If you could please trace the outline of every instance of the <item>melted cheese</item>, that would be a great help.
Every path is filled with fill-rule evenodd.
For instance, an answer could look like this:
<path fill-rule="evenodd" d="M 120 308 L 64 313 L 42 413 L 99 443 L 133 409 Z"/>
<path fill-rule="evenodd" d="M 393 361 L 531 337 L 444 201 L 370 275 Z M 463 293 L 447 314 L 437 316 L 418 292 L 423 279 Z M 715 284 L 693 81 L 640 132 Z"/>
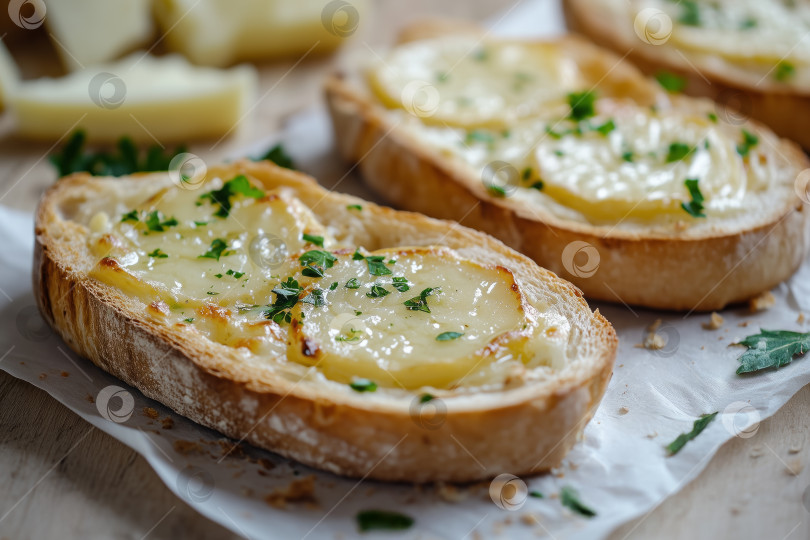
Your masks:
<path fill-rule="evenodd" d="M 568 322 L 528 306 L 517 282 L 506 268 L 484 266 L 458 256 L 453 250 L 435 247 L 390 249 L 363 255 L 353 246 L 341 246 L 305 205 L 282 189 L 262 194 L 245 186 L 226 200 L 231 203 L 227 216 L 222 215 L 221 189 L 234 183 L 215 179 L 199 189 L 164 188 L 118 216 L 99 212 L 87 218 L 90 248 L 99 261 L 90 275 L 143 302 L 150 321 L 181 325 L 216 342 L 248 351 L 256 356 L 314 372 L 343 384 L 365 377 L 384 387 L 416 388 L 500 385 L 524 371 L 543 366 L 562 367 L 570 329 Z M 314 263 L 322 276 L 306 267 L 309 255 L 328 259 Z M 462 334 L 454 339 L 436 340 L 446 331 Z M 408 300 L 425 303 L 424 309 L 408 309 Z M 280 308 L 286 293 L 293 302 Z"/>
<path fill-rule="evenodd" d="M 504 126 L 518 119 L 537 114 L 544 106 L 564 98 L 566 88 L 576 88 L 581 82 L 578 72 L 572 62 L 559 54 L 555 45 L 540 43 L 483 42 L 473 37 L 451 37 L 438 40 L 413 42 L 396 48 L 369 73 L 370 83 L 380 99 L 389 107 L 400 107 L 430 123 L 467 127 L 484 126 Z"/>
<path fill-rule="evenodd" d="M 646 0 L 638 3 L 634 15 L 642 9 L 651 7 L 662 10 L 673 19 L 672 43 L 681 48 L 720 55 L 734 62 L 759 62 L 773 66 L 780 62 L 791 62 L 797 64 L 810 64 L 810 4 L 803 1 L 773 0 L 718 0 L 694 2 L 698 24 L 693 24 L 693 16 L 685 17 L 687 8 L 679 3 L 663 0 Z"/>

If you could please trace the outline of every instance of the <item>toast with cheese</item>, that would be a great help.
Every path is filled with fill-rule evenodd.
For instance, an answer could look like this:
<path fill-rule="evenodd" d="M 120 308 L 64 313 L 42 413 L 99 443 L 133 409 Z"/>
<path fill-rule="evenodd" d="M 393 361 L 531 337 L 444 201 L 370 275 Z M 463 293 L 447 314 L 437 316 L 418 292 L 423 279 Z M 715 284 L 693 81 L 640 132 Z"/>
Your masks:
<path fill-rule="evenodd" d="M 806 257 L 808 248 L 808 214 L 793 182 L 809 162 L 798 147 L 749 119 L 733 124 L 718 117 L 711 101 L 666 94 L 659 85 L 613 54 L 571 35 L 551 41 L 492 40 L 468 28 L 435 24 L 406 29 L 407 38 L 387 54 L 335 74 L 326 83 L 327 100 L 340 152 L 357 165 L 366 184 L 394 206 L 452 220 L 491 234 L 582 289 L 587 298 L 674 310 L 714 310 L 752 297 L 788 278 Z"/>
<path fill-rule="evenodd" d="M 805 148 L 810 148 L 810 135 L 800 120 L 810 115 L 810 6 L 807 1 L 789 2 L 777 0 L 701 0 L 686 2 L 675 2 L 664 0 L 565 0 L 563 4 L 568 26 L 599 44 L 626 56 L 646 73 L 653 75 L 665 71 L 680 75 L 685 79 L 684 93 L 716 99 L 729 117 L 750 116 L 768 125 L 778 134 L 796 141 Z"/>
<path fill-rule="evenodd" d="M 613 327 L 598 312 L 592 312 L 576 288 L 485 234 L 439 220 L 377 206 L 354 197 L 326 191 L 309 177 L 271 164 L 245 161 L 208 169 L 206 174 L 153 173 L 115 179 L 78 174 L 62 179 L 45 194 L 36 214 L 35 294 L 43 315 L 74 351 L 182 415 L 233 438 L 247 441 L 313 467 L 344 475 L 396 481 L 472 481 L 503 473 L 522 474 L 553 468 L 578 439 L 605 391 L 618 344 Z"/>

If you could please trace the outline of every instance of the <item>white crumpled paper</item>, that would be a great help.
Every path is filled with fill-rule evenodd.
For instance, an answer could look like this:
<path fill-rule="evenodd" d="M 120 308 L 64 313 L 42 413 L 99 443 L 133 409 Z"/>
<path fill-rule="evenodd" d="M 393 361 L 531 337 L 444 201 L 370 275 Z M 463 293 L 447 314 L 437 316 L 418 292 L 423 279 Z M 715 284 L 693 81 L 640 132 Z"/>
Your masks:
<path fill-rule="evenodd" d="M 509 538 L 534 538 L 539 531 L 561 538 L 603 538 L 620 525 L 650 510 L 699 474 L 720 446 L 734 436 L 753 436 L 759 421 L 771 415 L 810 380 L 810 359 L 801 358 L 779 370 L 743 377 L 735 375 L 741 348 L 728 345 L 762 328 L 802 330 L 797 318 L 802 311 L 810 313 L 810 263 L 774 291 L 776 305 L 755 316 L 742 309 L 724 311 L 724 327 L 713 332 L 700 327 L 709 316 L 659 313 L 606 304 L 596 305 L 615 326 L 621 340 L 615 370 L 602 404 L 586 430 L 584 441 L 573 449 L 557 473 L 523 478 L 529 490 L 542 492 L 546 498 L 520 497 L 499 502 L 512 510 L 502 509 L 491 499 L 487 484 L 460 488 L 430 488 L 346 479 L 316 471 L 254 448 L 245 448 L 224 456 L 231 445 L 220 435 L 177 415 L 73 354 L 39 317 L 30 285 L 33 238 L 32 215 L 0 207 L 0 236 L 4 241 L 0 262 L 0 369 L 43 389 L 81 417 L 143 455 L 169 488 L 201 513 L 238 534 L 251 538 L 331 538 L 357 535 L 356 513 L 366 509 L 392 509 L 416 518 L 415 526 L 401 533 L 379 534 L 387 538 L 461 538 L 476 531 L 485 537 L 501 534 Z M 322 107 L 295 117 L 281 138 L 300 166 L 336 189 L 373 199 L 331 150 L 330 126 Z M 523 34 L 528 21 L 540 21 L 551 31 L 560 24 L 556 5 L 544 2 L 522 4 L 494 25 L 500 33 Z M 267 495 L 309 475 L 315 476 L 314 500 L 277 508 L 264 501 Z M 675 456 L 668 458 L 664 446 L 681 433 L 689 431 L 697 415 L 720 411 L 713 424 Z M 562 486 L 572 486 L 598 515 L 588 520 L 563 508 L 556 497 Z M 658 331 L 668 344 L 658 352 L 636 347 L 646 336 L 646 327 L 659 317 L 663 321 Z M 143 413 L 146 406 L 157 410 L 157 420 Z M 162 427 L 167 416 L 174 421 L 171 430 Z M 244 153 L 266 147 L 265 140 Z"/>

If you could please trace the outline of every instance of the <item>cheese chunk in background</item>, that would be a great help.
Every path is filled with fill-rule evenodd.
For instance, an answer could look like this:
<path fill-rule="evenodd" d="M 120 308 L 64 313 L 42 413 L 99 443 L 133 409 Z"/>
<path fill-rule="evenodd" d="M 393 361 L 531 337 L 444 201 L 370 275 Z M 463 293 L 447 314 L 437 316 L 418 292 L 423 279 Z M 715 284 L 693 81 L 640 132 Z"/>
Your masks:
<path fill-rule="evenodd" d="M 239 66 L 226 70 L 196 67 L 177 55 L 156 58 L 140 53 L 134 53 L 119 62 L 87 68 L 58 79 L 44 78 L 21 83 L 11 101 L 16 116 L 18 132 L 21 136 L 35 139 L 56 140 L 76 129 L 84 129 L 92 141 L 114 141 L 125 135 L 138 142 L 169 144 L 209 137 L 219 137 L 233 131 L 253 102 L 257 80 L 255 69 L 249 66 Z"/>
<path fill-rule="evenodd" d="M 335 49 L 343 40 L 354 32 L 367 12 L 367 1 L 353 0 L 349 2 L 322 0 L 298 0 L 292 1 L 270 0 L 155 0 L 155 14 L 169 48 L 184 55 L 198 65 L 225 66 L 239 61 L 264 59 L 290 55 L 304 54 L 314 47 L 313 52 Z"/>
<path fill-rule="evenodd" d="M 152 18 L 151 0 L 48 0 L 45 23 L 52 39 L 65 67 L 71 71 L 110 61 L 148 43 L 154 35 L 154 26 Z"/>
<path fill-rule="evenodd" d="M 19 70 L 9 52 L 0 39 L 0 113 L 7 108 L 10 97 L 14 92 L 19 83 L 20 77 Z"/>

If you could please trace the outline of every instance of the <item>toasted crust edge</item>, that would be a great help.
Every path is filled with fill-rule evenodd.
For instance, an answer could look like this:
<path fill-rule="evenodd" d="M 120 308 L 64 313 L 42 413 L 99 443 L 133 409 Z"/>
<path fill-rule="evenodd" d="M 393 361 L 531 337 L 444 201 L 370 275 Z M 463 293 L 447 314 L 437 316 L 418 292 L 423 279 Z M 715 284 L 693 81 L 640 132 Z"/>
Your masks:
<path fill-rule="evenodd" d="M 654 75 L 665 69 L 686 79 L 685 94 L 700 97 L 707 97 L 718 102 L 723 111 L 728 107 L 740 110 L 727 113 L 732 115 L 740 113 L 753 118 L 767 125 L 777 134 L 797 142 L 804 148 L 810 148 L 810 133 L 795 119 L 810 117 L 810 93 L 801 93 L 787 89 L 775 92 L 759 89 L 735 78 L 719 69 L 701 69 L 699 73 L 684 57 L 659 55 L 658 46 L 644 44 L 640 39 L 636 47 L 629 46 L 615 30 L 611 21 L 599 16 L 599 11 L 595 9 L 592 2 L 579 0 L 563 0 L 563 12 L 568 28 L 586 37 L 598 45 L 623 55 L 627 52 L 627 59 L 648 75 Z"/>
<path fill-rule="evenodd" d="M 251 384 L 216 362 L 222 346 L 200 342 L 191 347 L 180 337 L 136 317 L 130 307 L 111 302 L 105 286 L 75 272 L 60 257 L 56 238 L 51 236 L 51 214 L 61 188 L 52 188 L 44 197 L 37 213 L 33 277 L 35 296 L 43 316 L 75 352 L 90 359 L 94 364 L 195 422 L 308 465 L 346 476 L 408 482 L 448 481 L 463 482 L 493 477 L 501 473 L 524 474 L 545 471 L 557 465 L 578 439 L 602 397 L 611 374 L 618 344 L 614 329 L 597 311 L 590 316 L 589 338 L 595 342 L 600 354 L 551 393 L 486 409 L 448 410 L 440 429 L 414 418 L 411 410 L 371 410 L 341 400 L 329 394 L 314 397 L 281 391 L 284 385 Z M 364 202 L 364 210 L 388 214 L 417 226 L 436 220 L 383 208 Z M 547 272 L 541 272 L 542 278 L 553 280 L 566 295 L 590 313 L 578 290 Z M 240 172 L 262 170 L 281 175 L 291 174 L 268 164 L 235 165 Z M 311 185 L 336 202 L 359 202 L 354 198 L 330 193 Z M 498 242 L 489 242 L 492 248 L 506 256 L 522 258 Z M 455 231 L 447 223 L 448 234 L 484 236 L 472 231 Z"/>
<path fill-rule="evenodd" d="M 785 207 L 777 218 L 766 224 L 730 233 L 719 232 L 698 237 L 665 238 L 615 231 L 605 235 L 598 228 L 584 224 L 538 217 L 511 206 L 507 200 L 489 197 L 482 190 L 474 191 L 463 171 L 429 151 L 386 121 L 383 108 L 356 89 L 338 72 L 325 82 L 326 99 L 339 151 L 347 160 L 357 163 L 365 183 L 389 203 L 401 208 L 444 219 L 451 219 L 494 236 L 580 288 L 588 298 L 658 309 L 685 311 L 710 311 L 747 300 L 777 285 L 792 275 L 804 259 L 810 240 L 810 214 L 799 199 Z M 600 256 L 596 273 L 569 271 L 563 261 L 565 246 L 578 241 L 594 246 Z M 784 141 L 784 149 L 799 161 L 808 162 L 796 146 Z M 595 51 L 612 64 L 622 61 L 607 51 Z M 640 273 L 654 275 L 654 279 L 637 279 Z M 574 36 L 565 36 L 563 40 L 582 41 Z"/>

